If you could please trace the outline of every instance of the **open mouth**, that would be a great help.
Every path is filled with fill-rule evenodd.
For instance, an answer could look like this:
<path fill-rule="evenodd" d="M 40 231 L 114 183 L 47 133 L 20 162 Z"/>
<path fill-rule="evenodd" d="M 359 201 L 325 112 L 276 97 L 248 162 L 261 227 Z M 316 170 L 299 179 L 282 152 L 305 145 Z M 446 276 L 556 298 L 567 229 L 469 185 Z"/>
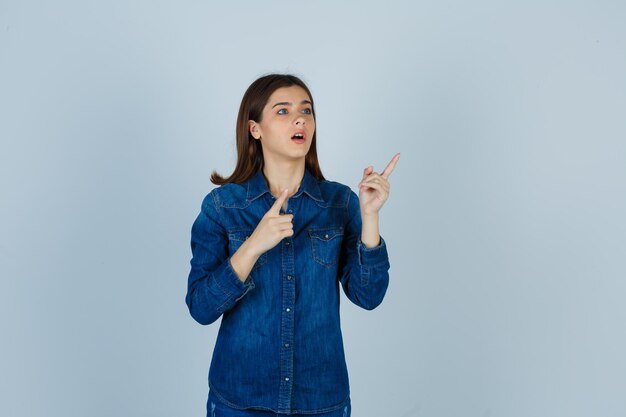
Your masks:
<path fill-rule="evenodd" d="M 298 143 L 303 143 L 305 140 L 305 135 L 302 133 L 296 133 L 290 138 L 294 141 Z"/>

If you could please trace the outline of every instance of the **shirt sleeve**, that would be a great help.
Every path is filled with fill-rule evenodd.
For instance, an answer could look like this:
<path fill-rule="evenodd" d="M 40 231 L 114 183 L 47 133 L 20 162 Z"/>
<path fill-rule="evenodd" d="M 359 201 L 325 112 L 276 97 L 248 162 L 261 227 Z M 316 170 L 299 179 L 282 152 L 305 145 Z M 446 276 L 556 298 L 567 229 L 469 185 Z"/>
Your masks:
<path fill-rule="evenodd" d="M 211 324 L 219 318 L 221 314 L 230 309 L 249 291 L 254 288 L 254 283 L 250 276 L 243 283 L 238 277 L 232 266 L 228 252 L 228 234 L 219 221 L 219 214 L 216 208 L 213 192 L 210 192 L 203 200 L 200 213 L 192 225 L 191 234 L 191 244 L 192 258 L 190 262 L 191 268 L 188 279 L 187 293 L 185 300 L 191 315 L 198 323 L 205 325 Z"/>
<path fill-rule="evenodd" d="M 347 207 L 347 220 L 342 245 L 339 268 L 340 280 L 345 294 L 353 303 L 365 309 L 370 310 L 374 309 L 382 302 L 389 284 L 389 270 L 390 266 L 386 243 L 381 234 L 379 245 L 368 249 L 361 240 L 362 222 L 358 197 L 354 191 L 350 190 Z"/>

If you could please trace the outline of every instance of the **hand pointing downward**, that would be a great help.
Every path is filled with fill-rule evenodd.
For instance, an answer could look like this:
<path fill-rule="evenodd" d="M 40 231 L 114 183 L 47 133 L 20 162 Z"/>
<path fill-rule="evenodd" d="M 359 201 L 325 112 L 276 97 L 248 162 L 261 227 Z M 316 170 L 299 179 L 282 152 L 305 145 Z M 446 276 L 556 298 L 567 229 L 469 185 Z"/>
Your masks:
<path fill-rule="evenodd" d="M 362 215 L 369 215 L 378 213 L 381 208 L 388 198 L 390 189 L 390 185 L 388 178 L 400 157 L 400 153 L 396 153 L 392 159 L 381 174 L 379 174 L 373 171 L 373 166 L 369 166 L 364 169 L 362 180 L 359 184 L 359 198 L 361 213 Z"/>

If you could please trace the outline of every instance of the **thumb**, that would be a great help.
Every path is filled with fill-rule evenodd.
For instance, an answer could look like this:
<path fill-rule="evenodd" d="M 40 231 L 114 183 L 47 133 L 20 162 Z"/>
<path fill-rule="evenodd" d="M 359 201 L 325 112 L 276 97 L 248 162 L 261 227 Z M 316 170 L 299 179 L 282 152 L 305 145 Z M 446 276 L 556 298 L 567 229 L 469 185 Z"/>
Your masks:
<path fill-rule="evenodd" d="M 372 167 L 371 165 L 364 169 L 363 176 L 361 181 L 365 180 L 365 179 L 373 170 L 373 165 Z"/>
<path fill-rule="evenodd" d="M 270 209 L 270 211 L 274 213 L 274 214 L 278 214 L 280 213 L 280 209 L 284 203 L 287 198 L 288 194 L 288 189 L 284 189 L 274 203 Z"/>

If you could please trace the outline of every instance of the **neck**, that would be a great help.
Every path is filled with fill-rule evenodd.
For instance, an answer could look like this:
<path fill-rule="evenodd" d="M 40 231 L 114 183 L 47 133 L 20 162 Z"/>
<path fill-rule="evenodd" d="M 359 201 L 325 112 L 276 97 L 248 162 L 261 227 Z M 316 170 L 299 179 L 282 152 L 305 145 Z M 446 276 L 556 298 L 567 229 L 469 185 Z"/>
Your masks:
<path fill-rule="evenodd" d="M 269 189 L 274 196 L 278 197 L 284 189 L 288 189 L 288 196 L 295 194 L 299 188 L 304 176 L 304 160 L 302 163 L 294 164 L 266 164 L 263 168 L 263 173 L 268 184 Z"/>

